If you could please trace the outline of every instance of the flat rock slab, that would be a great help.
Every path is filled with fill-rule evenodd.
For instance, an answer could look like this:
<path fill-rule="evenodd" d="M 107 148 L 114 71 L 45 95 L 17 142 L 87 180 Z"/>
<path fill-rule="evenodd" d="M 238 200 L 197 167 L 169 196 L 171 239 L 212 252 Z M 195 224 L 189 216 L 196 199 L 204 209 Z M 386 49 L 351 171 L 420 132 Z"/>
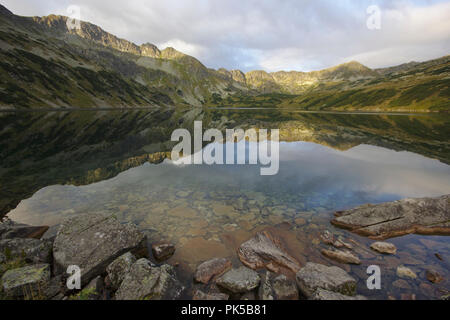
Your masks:
<path fill-rule="evenodd" d="M 353 254 L 347 251 L 335 250 L 328 250 L 324 249 L 320 251 L 323 255 L 331 259 L 341 263 L 348 264 L 354 264 L 358 265 L 362 263 L 361 262 L 359 258 Z"/>
<path fill-rule="evenodd" d="M 40 239 L 42 236 L 49 228 L 48 226 L 31 226 L 24 224 L 22 224 L 9 220 L 0 223 L 0 239 L 26 238 Z"/>
<path fill-rule="evenodd" d="M 376 242 L 372 244 L 371 244 L 370 248 L 375 251 L 385 254 L 396 254 L 397 250 L 396 246 L 393 244 L 385 242 Z"/>
<path fill-rule="evenodd" d="M 248 268 L 244 267 L 239 268 L 230 270 L 219 278 L 216 280 L 217 285 L 233 293 L 245 293 L 251 291 L 255 289 L 259 286 L 260 282 L 260 277 L 258 273 Z"/>
<path fill-rule="evenodd" d="M 112 216 L 100 214 L 85 214 L 69 219 L 62 223 L 56 237 L 53 247 L 53 254 L 55 265 L 60 271 L 65 272 L 68 266 L 73 265 L 78 265 L 81 269 L 81 277 L 82 285 L 86 285 L 93 278 L 104 273 L 107 266 L 120 256 L 129 251 L 138 255 L 148 255 L 147 251 L 146 236 L 138 231 L 137 227 L 133 225 L 122 225 Z"/>
<path fill-rule="evenodd" d="M 2 277 L 1 282 L 3 290 L 8 297 L 17 298 L 26 296 L 28 298 L 37 297 L 42 292 L 44 292 L 50 280 L 50 264 L 37 264 L 7 271 Z"/>
<path fill-rule="evenodd" d="M 368 204 L 349 210 L 335 213 L 335 218 L 330 222 L 335 226 L 347 229 L 357 234 L 381 240 L 412 233 L 430 235 L 450 235 L 450 194 L 436 198 L 407 199 L 375 205 Z"/>
<path fill-rule="evenodd" d="M 194 276 L 195 281 L 206 284 L 213 278 L 221 275 L 232 268 L 232 264 L 230 260 L 225 258 L 215 258 L 202 263 L 197 267 Z"/>
<path fill-rule="evenodd" d="M 307 263 L 296 275 L 297 284 L 301 292 L 306 298 L 311 299 L 314 297 L 315 293 L 318 289 L 322 289 L 338 293 L 349 296 L 355 296 L 356 292 L 356 280 L 352 277 L 344 270 L 336 266 L 328 267 L 324 265 L 313 263 Z"/>
<path fill-rule="evenodd" d="M 268 231 L 262 231 L 264 232 L 259 232 L 251 239 L 241 245 L 238 250 L 239 257 L 242 263 L 248 267 L 255 270 L 258 269 L 265 268 L 271 271 L 276 271 L 278 265 L 284 267 L 295 273 L 300 269 L 300 265 L 297 260 L 287 253 L 281 240 Z"/>
<path fill-rule="evenodd" d="M 178 280 L 173 267 L 168 265 L 157 267 L 146 259 L 140 259 L 134 263 L 130 271 L 125 277 L 115 295 L 116 300 L 174 300 L 179 299 L 184 289 L 184 288 Z"/>
<path fill-rule="evenodd" d="M 260 286 L 258 290 L 258 296 L 260 300 L 299 300 L 299 295 L 296 282 L 287 278 L 285 275 L 278 275 L 268 271 L 262 276 Z"/>
<path fill-rule="evenodd" d="M 30 239 L 26 239 L 17 238 L 13 239 L 8 239 L 0 240 L 0 251 L 7 259 L 23 258 L 30 263 L 50 263 L 52 255 L 52 245 L 51 241 L 46 240 Z"/>

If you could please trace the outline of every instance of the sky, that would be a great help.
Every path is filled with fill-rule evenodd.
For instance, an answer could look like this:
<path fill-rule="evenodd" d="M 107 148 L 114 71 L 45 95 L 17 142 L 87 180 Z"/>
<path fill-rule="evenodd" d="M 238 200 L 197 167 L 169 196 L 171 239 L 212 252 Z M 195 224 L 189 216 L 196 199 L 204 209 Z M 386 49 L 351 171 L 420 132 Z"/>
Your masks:
<path fill-rule="evenodd" d="M 123 1 L 97 0 L 1 0 L 1 4 L 16 14 L 27 16 L 40 16 L 52 14 L 70 15 L 68 8 L 72 5 L 79 6 L 81 20 L 96 24 L 112 34 L 140 45 L 147 42 L 155 44 L 161 49 L 169 46 L 197 58 L 208 67 L 216 69 L 222 67 L 229 69 L 278 71 L 283 70 L 309 71 L 322 69 L 353 60 L 358 61 L 372 68 L 392 66 L 412 61 L 424 61 L 450 54 L 450 0 L 273 0 L 131 0 Z"/>

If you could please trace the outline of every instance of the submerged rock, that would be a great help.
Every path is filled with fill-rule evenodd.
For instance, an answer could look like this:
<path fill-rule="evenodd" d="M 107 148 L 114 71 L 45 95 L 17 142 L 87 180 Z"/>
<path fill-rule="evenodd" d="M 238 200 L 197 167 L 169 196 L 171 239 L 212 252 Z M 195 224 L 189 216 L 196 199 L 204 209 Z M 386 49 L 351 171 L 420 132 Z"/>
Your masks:
<path fill-rule="evenodd" d="M 427 280 L 428 280 L 433 283 L 439 283 L 443 281 L 444 279 L 437 271 L 433 270 L 427 270 L 425 275 L 426 275 Z"/>
<path fill-rule="evenodd" d="M 296 275 L 297 284 L 302 294 L 308 299 L 312 299 L 318 289 L 322 289 L 343 294 L 349 296 L 354 296 L 356 293 L 356 280 L 341 268 L 335 266 L 329 267 L 320 264 L 312 263 L 307 263 Z"/>
<path fill-rule="evenodd" d="M 136 226 L 132 225 L 122 225 L 114 217 L 101 214 L 84 214 L 69 219 L 62 223 L 56 237 L 53 248 L 53 255 L 55 264 L 58 269 L 65 272 L 68 266 L 72 265 L 76 265 L 80 267 L 82 272 L 82 285 L 86 284 L 95 277 L 105 272 L 107 266 L 115 260 L 119 256 L 129 251 L 142 256 L 148 255 L 146 241 L 146 236 L 139 232 Z"/>
<path fill-rule="evenodd" d="M 194 293 L 193 300 L 200 300 L 204 301 L 211 300 L 227 300 L 229 299 L 229 295 L 222 293 L 205 293 L 200 290 L 198 290 Z"/>
<path fill-rule="evenodd" d="M 349 210 L 340 212 L 336 212 L 335 217 L 331 222 L 333 225 L 350 230 L 355 233 L 375 239 L 385 239 L 397 236 L 414 233 L 420 234 L 441 235 L 450 235 L 450 195 L 446 195 L 438 198 L 431 198 L 409 199 L 375 205 L 368 204 Z"/>
<path fill-rule="evenodd" d="M 277 266 L 282 266 L 296 273 L 300 268 L 298 261 L 287 253 L 280 239 L 274 236 L 268 231 L 258 233 L 251 239 L 241 245 L 238 250 L 238 254 L 240 259 L 243 264 L 252 269 L 266 268 L 272 271 L 277 271 Z"/>
<path fill-rule="evenodd" d="M 152 247 L 152 253 L 156 260 L 161 261 L 166 260 L 172 256 L 175 252 L 175 246 L 172 244 L 167 243 L 164 243 L 160 244 L 153 244 Z"/>
<path fill-rule="evenodd" d="M 244 293 L 255 289 L 259 286 L 260 282 L 260 278 L 259 274 L 252 270 L 248 268 L 244 267 L 239 268 L 230 270 L 216 280 L 217 285 L 233 293 Z"/>
<path fill-rule="evenodd" d="M 22 224 L 9 220 L 0 223 L 0 239 L 26 238 L 40 239 L 42 236 L 49 228 L 48 226 L 31 226 L 24 224 Z"/>
<path fill-rule="evenodd" d="M 260 286 L 258 292 L 258 296 L 260 300 L 299 300 L 299 295 L 298 290 L 295 281 L 290 280 L 284 275 L 277 275 L 271 272 L 267 271 L 262 277 Z"/>
<path fill-rule="evenodd" d="M 231 260 L 224 258 L 217 258 L 204 262 L 198 266 L 194 275 L 195 281 L 200 282 L 206 284 L 213 278 L 221 275 L 225 272 L 231 269 L 232 265 Z"/>
<path fill-rule="evenodd" d="M 0 240 L 0 250 L 8 259 L 23 258 L 26 262 L 38 264 L 39 263 L 51 263 L 52 245 L 51 241 L 46 240 L 30 239 L 26 239 L 16 238 L 14 239 L 8 239 Z"/>
<path fill-rule="evenodd" d="M 371 244 L 370 248 L 375 251 L 385 254 L 396 254 L 397 250 L 396 246 L 393 244 L 385 242 L 376 242 L 372 244 Z"/>
<path fill-rule="evenodd" d="M 396 272 L 397 276 L 401 278 L 407 278 L 416 279 L 417 277 L 416 273 L 409 268 L 404 266 L 398 266 Z"/>
<path fill-rule="evenodd" d="M 7 271 L 2 277 L 1 281 L 3 290 L 6 295 L 11 298 L 18 298 L 22 297 L 33 298 L 46 298 L 44 297 L 38 297 L 50 281 L 50 264 L 37 264 Z"/>
<path fill-rule="evenodd" d="M 151 262 L 146 259 L 140 259 L 133 264 L 130 271 L 125 277 L 115 295 L 116 300 L 172 300 L 179 299 L 184 288 L 179 281 L 176 276 L 175 270 L 172 266 L 166 265 L 159 267 L 152 265 Z"/>
<path fill-rule="evenodd" d="M 131 270 L 132 265 L 138 260 L 134 255 L 129 252 L 127 252 L 112 262 L 106 269 L 108 276 L 109 284 L 112 290 L 117 290 L 122 282 L 127 273 Z"/>
<path fill-rule="evenodd" d="M 361 262 L 359 258 L 350 252 L 337 250 L 328 250 L 324 249 L 320 251 L 323 255 L 338 262 L 346 264 L 361 264 Z"/>

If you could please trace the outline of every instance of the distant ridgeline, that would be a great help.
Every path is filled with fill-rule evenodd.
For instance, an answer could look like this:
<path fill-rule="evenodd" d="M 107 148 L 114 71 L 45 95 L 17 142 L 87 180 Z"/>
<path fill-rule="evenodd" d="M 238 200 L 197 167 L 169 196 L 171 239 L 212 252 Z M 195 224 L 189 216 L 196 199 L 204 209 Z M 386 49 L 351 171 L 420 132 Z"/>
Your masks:
<path fill-rule="evenodd" d="M 138 107 L 176 106 L 239 107 L 278 107 L 311 110 L 422 111 L 448 111 L 450 107 L 450 56 L 421 63 L 413 62 L 390 68 L 372 70 L 354 61 L 321 71 L 307 72 L 278 72 L 252 71 L 245 74 L 239 70 L 209 69 L 196 59 L 171 48 L 161 50 L 149 43 L 140 46 L 107 33 L 98 26 L 82 21 L 79 29 L 68 30 L 67 17 L 51 15 L 46 17 L 19 17 L 0 5 L 0 108 L 6 109 L 21 108 L 47 108 Z"/>

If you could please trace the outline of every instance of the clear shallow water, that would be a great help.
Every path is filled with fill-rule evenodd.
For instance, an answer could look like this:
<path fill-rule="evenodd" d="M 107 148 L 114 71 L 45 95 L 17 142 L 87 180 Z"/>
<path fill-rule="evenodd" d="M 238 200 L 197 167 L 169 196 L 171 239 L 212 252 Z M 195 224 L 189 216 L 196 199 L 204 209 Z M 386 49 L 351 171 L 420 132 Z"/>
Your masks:
<path fill-rule="evenodd" d="M 399 298 L 408 298 L 407 294 L 415 293 L 418 298 L 437 298 L 450 288 L 446 282 L 436 286 L 426 282 L 424 273 L 430 266 L 448 278 L 450 243 L 446 237 L 425 237 L 413 235 L 391 240 L 399 247 L 399 254 L 395 257 L 377 255 L 367 249 L 371 241 L 332 227 L 329 221 L 334 211 L 368 203 L 377 203 L 411 197 L 437 196 L 450 193 L 450 166 L 414 153 L 396 151 L 363 144 L 345 151 L 341 151 L 310 142 L 281 142 L 280 147 L 280 170 L 276 176 L 260 176 L 260 166 L 175 165 L 169 159 L 158 165 L 148 163 L 123 172 L 111 179 L 80 187 L 56 185 L 45 187 L 8 214 L 14 220 L 31 224 L 56 225 L 69 216 L 84 212 L 105 212 L 116 215 L 122 222 L 134 222 L 146 233 L 151 241 L 172 241 L 178 248 L 170 263 L 179 263 L 187 279 L 197 264 L 212 257 L 231 257 L 237 266 L 236 248 L 263 228 L 270 227 L 284 239 L 290 252 L 303 264 L 309 261 L 336 264 L 320 256 L 320 248 L 325 246 L 318 240 L 320 234 L 326 229 L 359 243 L 357 252 L 363 262 L 361 266 L 339 265 L 358 278 L 359 291 L 367 296 L 386 299 L 390 295 Z M 382 268 L 384 283 L 383 290 L 376 292 L 365 289 L 366 267 L 378 263 Z M 395 269 L 402 263 L 414 269 L 419 275 L 419 280 L 396 283 Z M 435 252 L 445 256 L 444 262 L 435 258 Z"/>

